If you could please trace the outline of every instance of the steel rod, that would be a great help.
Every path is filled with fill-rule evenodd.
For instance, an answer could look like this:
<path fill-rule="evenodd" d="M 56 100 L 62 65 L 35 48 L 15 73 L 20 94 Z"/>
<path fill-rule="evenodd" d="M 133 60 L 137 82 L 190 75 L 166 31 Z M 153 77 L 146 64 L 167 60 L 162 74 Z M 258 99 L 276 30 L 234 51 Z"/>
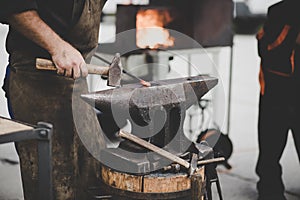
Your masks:
<path fill-rule="evenodd" d="M 173 154 L 148 142 L 136 136 L 126 132 L 122 130 L 120 130 L 118 136 L 125 138 L 138 144 L 160 155 L 177 163 L 187 168 L 188 170 L 190 167 L 190 163 L 183 159 Z"/>

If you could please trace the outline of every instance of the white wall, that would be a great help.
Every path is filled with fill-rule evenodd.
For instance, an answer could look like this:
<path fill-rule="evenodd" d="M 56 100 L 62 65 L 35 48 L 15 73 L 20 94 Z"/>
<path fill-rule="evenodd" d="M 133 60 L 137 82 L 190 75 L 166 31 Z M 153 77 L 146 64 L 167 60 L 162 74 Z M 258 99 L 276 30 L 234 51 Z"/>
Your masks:
<path fill-rule="evenodd" d="M 268 7 L 273 4 L 280 1 L 281 0 L 232 0 L 235 2 L 246 2 L 249 7 L 249 8 L 251 12 L 256 14 L 267 13 Z"/>
<path fill-rule="evenodd" d="M 0 25 L 0 86 L 1 86 L 0 88 L 2 88 L 4 76 L 5 74 L 5 70 L 8 63 L 8 55 L 5 49 L 5 39 L 7 34 L 8 28 L 8 27 L 4 25 Z M 0 89 L 0 116 L 8 117 L 8 113 L 6 104 L 6 100 L 4 96 L 4 93 L 2 89 Z"/>
<path fill-rule="evenodd" d="M 250 9 L 253 13 L 266 13 L 269 6 L 275 3 L 281 1 L 279 0 L 248 0 L 248 4 Z"/>

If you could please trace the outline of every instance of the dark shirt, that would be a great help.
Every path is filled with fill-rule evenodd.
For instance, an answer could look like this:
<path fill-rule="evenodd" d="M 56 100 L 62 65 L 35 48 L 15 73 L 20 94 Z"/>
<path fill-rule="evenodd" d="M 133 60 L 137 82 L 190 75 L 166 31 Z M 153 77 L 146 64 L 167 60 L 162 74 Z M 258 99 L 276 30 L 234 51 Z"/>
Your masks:
<path fill-rule="evenodd" d="M 300 14 L 296 9 L 297 7 L 293 0 L 289 0 L 287 1 L 283 1 L 274 5 L 269 8 L 268 13 L 268 18 L 263 28 L 257 35 L 258 41 L 258 53 L 261 58 L 262 62 L 262 68 L 265 72 L 267 70 L 284 76 L 293 76 L 295 71 L 300 67 L 299 62 L 296 61 L 296 58 L 299 58 L 300 53 L 298 47 L 296 50 L 296 39 L 300 29 Z"/>
<path fill-rule="evenodd" d="M 69 31 L 77 22 L 80 17 L 85 4 L 85 0 L 0 0 L 0 23 L 8 23 L 8 17 L 13 14 L 18 13 L 29 10 L 36 10 L 41 18 L 43 20 L 57 33 L 64 39 L 67 35 Z M 18 55 L 12 55 L 13 54 L 30 54 L 26 57 L 33 57 L 30 55 L 34 55 L 42 57 L 49 57 L 49 54 L 44 50 L 34 43 L 26 38 L 18 32 L 11 27 L 10 26 L 6 44 L 7 51 L 10 55 L 10 60 L 13 56 L 13 63 L 17 62 L 23 62 L 24 59 L 19 58 Z M 23 49 L 26 48 L 26 51 Z"/>
<path fill-rule="evenodd" d="M 300 15 L 298 11 L 297 2 L 293 0 L 286 0 L 275 4 L 269 8 L 267 20 L 263 27 L 257 35 L 258 41 L 258 52 L 261 59 L 261 66 L 264 74 L 265 88 L 264 101 L 268 102 L 268 105 L 276 106 L 286 105 L 284 106 L 293 105 L 291 106 L 299 105 L 300 97 L 299 93 L 300 79 L 300 49 L 296 42 L 297 37 L 300 32 Z"/>
<path fill-rule="evenodd" d="M 41 18 L 49 25 L 58 32 L 62 33 L 70 28 L 70 26 L 74 25 L 77 21 L 83 9 L 85 0 L 1 0 L 0 5 L 0 22 L 7 23 L 7 17 L 12 14 L 18 13 L 29 10 L 37 10 Z"/>

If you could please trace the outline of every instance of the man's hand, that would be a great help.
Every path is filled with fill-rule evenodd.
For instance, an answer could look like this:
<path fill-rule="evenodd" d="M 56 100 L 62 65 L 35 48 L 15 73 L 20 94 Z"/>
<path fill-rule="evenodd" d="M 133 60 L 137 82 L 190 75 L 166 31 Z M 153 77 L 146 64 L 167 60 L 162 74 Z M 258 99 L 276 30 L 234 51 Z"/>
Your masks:
<path fill-rule="evenodd" d="M 52 60 L 56 66 L 58 70 L 57 71 L 58 74 L 67 76 L 68 77 L 72 77 L 76 79 L 82 76 L 82 77 L 86 77 L 88 74 L 88 70 L 86 66 L 86 64 L 82 56 L 78 50 L 77 50 L 68 43 L 63 41 L 62 43 L 49 53 L 52 55 Z"/>
<path fill-rule="evenodd" d="M 24 12 L 12 15 L 9 19 L 9 24 L 13 27 L 26 37 L 48 51 L 52 57 L 54 63 L 58 69 L 58 73 L 75 79 L 81 77 L 86 77 L 88 73 L 85 61 L 79 51 L 65 41 L 48 26 L 39 16 L 37 12 L 33 10 L 29 10 Z"/>

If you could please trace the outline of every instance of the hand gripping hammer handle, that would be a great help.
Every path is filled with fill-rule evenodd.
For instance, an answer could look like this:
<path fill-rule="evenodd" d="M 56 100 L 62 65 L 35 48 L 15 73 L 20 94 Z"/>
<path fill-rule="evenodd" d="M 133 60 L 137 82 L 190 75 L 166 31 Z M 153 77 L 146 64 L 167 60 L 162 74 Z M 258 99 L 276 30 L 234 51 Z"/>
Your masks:
<path fill-rule="evenodd" d="M 45 70 L 56 71 L 57 69 L 53 62 L 50 60 L 41 58 L 37 58 L 36 61 L 36 68 L 41 70 Z M 107 66 L 100 66 L 89 64 L 87 64 L 88 72 L 90 74 L 107 75 L 108 75 L 109 71 L 109 67 Z"/>

